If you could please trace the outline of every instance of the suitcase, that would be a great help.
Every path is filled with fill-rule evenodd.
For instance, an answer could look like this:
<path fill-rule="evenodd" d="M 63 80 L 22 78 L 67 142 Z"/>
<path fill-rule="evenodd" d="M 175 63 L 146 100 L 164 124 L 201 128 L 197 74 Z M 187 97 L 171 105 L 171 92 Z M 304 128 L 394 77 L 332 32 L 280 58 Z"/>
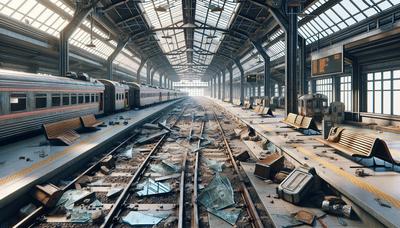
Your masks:
<path fill-rule="evenodd" d="M 286 201 L 296 204 L 300 203 L 308 193 L 313 184 L 314 177 L 313 173 L 315 173 L 313 169 L 308 168 L 304 167 L 299 167 L 292 171 L 286 178 L 286 179 L 281 182 L 277 189 L 277 193 L 280 197 Z"/>

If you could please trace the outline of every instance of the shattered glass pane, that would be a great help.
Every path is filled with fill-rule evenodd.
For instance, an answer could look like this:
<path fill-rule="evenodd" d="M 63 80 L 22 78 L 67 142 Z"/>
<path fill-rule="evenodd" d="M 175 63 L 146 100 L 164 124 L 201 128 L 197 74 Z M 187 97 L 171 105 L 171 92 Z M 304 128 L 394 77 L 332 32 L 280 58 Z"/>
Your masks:
<path fill-rule="evenodd" d="M 133 155 L 132 156 L 133 152 L 132 154 L 133 150 L 133 148 L 127 148 L 127 149 L 118 155 L 119 157 L 127 159 L 131 159 Z"/>
<path fill-rule="evenodd" d="M 132 226 L 143 225 L 155 225 L 159 223 L 161 221 L 169 216 L 171 214 L 168 212 L 158 212 L 154 211 L 150 212 L 144 212 L 130 211 L 126 216 L 122 218 L 122 221 L 127 224 Z"/>
<path fill-rule="evenodd" d="M 119 187 L 115 187 L 117 188 L 112 188 L 108 191 L 106 196 L 110 198 L 110 197 L 114 197 L 120 194 L 121 191 L 122 193 L 123 188 Z"/>
<path fill-rule="evenodd" d="M 181 167 L 180 166 L 164 160 L 159 164 L 151 164 L 150 166 L 150 170 L 156 173 L 163 174 L 163 175 L 167 175 L 179 172 Z"/>
<path fill-rule="evenodd" d="M 71 213 L 71 222 L 74 223 L 87 223 L 91 221 L 91 214 L 86 209 L 82 209 L 76 208 L 77 209 L 73 209 Z"/>
<path fill-rule="evenodd" d="M 90 191 L 72 189 L 67 191 L 66 191 L 59 200 L 57 204 L 57 206 L 64 205 L 64 207 L 68 210 L 72 210 L 76 201 L 84 197 L 85 196 L 90 194 Z"/>
<path fill-rule="evenodd" d="M 223 170 L 224 162 L 220 161 L 212 160 L 206 158 L 202 158 L 204 159 L 204 161 L 208 167 L 216 172 L 222 172 Z"/>
<path fill-rule="evenodd" d="M 238 218 L 241 212 L 241 209 L 235 208 L 226 208 L 228 209 L 218 210 L 214 210 L 212 209 L 208 210 L 208 211 L 216 216 L 217 216 L 232 225 L 235 225 Z"/>
<path fill-rule="evenodd" d="M 138 185 L 138 189 L 142 189 L 141 190 L 137 192 L 138 196 L 146 196 L 160 194 L 167 193 L 171 191 L 172 190 L 169 184 L 167 183 L 156 182 L 152 179 L 148 179 L 145 183 L 142 183 Z"/>
<path fill-rule="evenodd" d="M 218 172 L 214 178 L 208 186 L 202 191 L 198 197 L 198 201 L 203 205 L 209 210 L 212 209 L 217 210 L 225 208 L 235 203 L 233 190 L 230 182 L 228 178 L 224 176 L 220 176 Z"/>

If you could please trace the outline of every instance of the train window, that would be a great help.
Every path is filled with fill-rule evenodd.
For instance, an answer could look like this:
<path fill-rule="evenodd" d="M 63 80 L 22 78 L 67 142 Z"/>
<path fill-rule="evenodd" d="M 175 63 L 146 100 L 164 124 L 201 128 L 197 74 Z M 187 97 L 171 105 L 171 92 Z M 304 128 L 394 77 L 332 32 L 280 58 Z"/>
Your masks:
<path fill-rule="evenodd" d="M 95 94 L 91 94 L 91 102 L 95 102 Z"/>
<path fill-rule="evenodd" d="M 36 109 L 45 108 L 47 107 L 47 95 L 45 94 L 35 94 L 35 107 Z"/>
<path fill-rule="evenodd" d="M 52 94 L 51 102 L 51 106 L 53 107 L 60 106 L 61 100 L 61 95 L 59 94 Z"/>
<path fill-rule="evenodd" d="M 11 94 L 10 97 L 10 111 L 13 112 L 23 111 L 26 110 L 27 100 L 27 95 L 25 94 Z"/>
<path fill-rule="evenodd" d="M 96 94 L 96 102 L 100 101 L 99 100 L 99 94 Z"/>
<path fill-rule="evenodd" d="M 68 94 L 63 94 L 62 101 L 62 105 L 64 106 L 68 106 L 70 103 L 70 95 Z"/>
<path fill-rule="evenodd" d="M 71 105 L 77 104 L 77 95 L 75 94 L 71 94 Z"/>
<path fill-rule="evenodd" d="M 90 103 L 90 94 L 85 94 L 85 103 Z"/>
<path fill-rule="evenodd" d="M 78 103 L 80 104 L 84 103 L 84 98 L 83 94 L 79 94 L 78 97 Z"/>

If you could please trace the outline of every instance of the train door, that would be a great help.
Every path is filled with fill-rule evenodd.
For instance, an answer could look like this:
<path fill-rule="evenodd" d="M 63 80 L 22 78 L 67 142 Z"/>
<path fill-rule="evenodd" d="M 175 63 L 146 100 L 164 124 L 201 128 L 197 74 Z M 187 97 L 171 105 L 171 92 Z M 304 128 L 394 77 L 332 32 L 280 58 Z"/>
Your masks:
<path fill-rule="evenodd" d="M 99 111 L 103 111 L 104 107 L 103 93 L 100 93 L 99 96 Z"/>
<path fill-rule="evenodd" d="M 159 95 L 159 100 L 161 103 L 162 99 L 162 92 L 160 92 Z"/>
<path fill-rule="evenodd" d="M 125 91 L 125 104 L 124 106 L 127 110 L 129 107 L 129 95 L 128 91 Z"/>

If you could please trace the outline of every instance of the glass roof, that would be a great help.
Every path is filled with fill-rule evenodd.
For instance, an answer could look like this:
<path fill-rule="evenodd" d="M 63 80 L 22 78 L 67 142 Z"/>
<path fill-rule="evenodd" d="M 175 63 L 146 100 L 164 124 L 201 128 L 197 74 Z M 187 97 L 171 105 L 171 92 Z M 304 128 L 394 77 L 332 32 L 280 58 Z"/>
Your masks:
<path fill-rule="evenodd" d="M 164 53 L 168 53 L 167 57 L 172 65 L 176 65 L 185 64 L 189 62 L 187 58 L 187 51 L 193 51 L 193 63 L 200 64 L 210 64 L 213 55 L 202 55 L 197 52 L 216 52 L 223 37 L 222 32 L 213 30 L 194 29 L 193 46 L 193 50 L 187 50 L 184 30 L 177 29 L 175 30 L 167 30 L 157 31 L 155 37 L 160 45 Z M 214 1 L 208 0 L 206 1 L 198 1 L 196 5 L 195 16 L 195 24 L 200 27 L 203 26 L 214 26 L 223 29 L 228 29 L 231 22 L 237 9 L 239 4 L 234 1 L 226 0 L 222 0 Z M 145 1 L 141 3 L 142 7 L 145 11 L 146 19 L 151 26 L 155 29 L 170 27 L 178 27 L 183 25 L 183 15 L 182 2 L 174 0 L 161 0 L 157 1 Z M 190 72 L 203 72 L 203 69 L 191 69 Z"/>
<path fill-rule="evenodd" d="M 49 4 L 54 4 L 60 11 L 54 11 L 47 7 L 39 0 L 0 0 L 0 13 L 13 19 L 42 31 L 52 36 L 59 38 L 60 33 L 69 22 L 74 13 L 74 10 L 59 0 L 49 0 Z M 94 36 L 93 43 L 96 47 L 89 47 L 86 45 L 90 44 L 90 20 L 85 20 L 82 24 L 73 34 L 70 39 L 70 44 L 86 51 L 103 59 L 107 59 L 118 45 L 114 40 L 108 40 L 109 36 L 96 27 L 93 27 L 93 32 Z M 135 72 L 139 66 L 137 58 L 133 59 L 133 54 L 126 49 L 125 49 L 116 57 L 116 62 L 121 64 L 125 68 Z"/>
<path fill-rule="evenodd" d="M 299 28 L 299 32 L 303 37 L 307 39 L 306 44 L 309 44 L 332 34 L 350 26 L 393 6 L 400 3 L 400 0 L 343 0 L 321 14 L 316 16 L 310 21 Z M 313 14 L 312 13 L 316 8 L 328 1 L 329 0 L 319 0 L 317 2 L 304 12 L 306 17 Z M 298 18 L 301 22 L 302 17 Z"/>

